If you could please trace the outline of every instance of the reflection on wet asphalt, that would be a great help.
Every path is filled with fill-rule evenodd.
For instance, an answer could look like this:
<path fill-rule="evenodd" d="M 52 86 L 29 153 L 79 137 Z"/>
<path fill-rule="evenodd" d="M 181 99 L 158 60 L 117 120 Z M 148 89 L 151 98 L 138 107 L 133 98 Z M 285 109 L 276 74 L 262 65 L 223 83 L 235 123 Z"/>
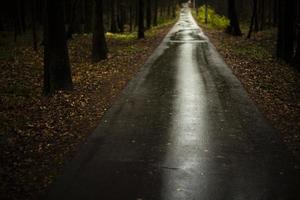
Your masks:
<path fill-rule="evenodd" d="M 274 131 L 267 123 L 248 97 L 238 80 L 233 75 L 192 17 L 188 8 L 183 8 L 179 20 L 134 80 L 132 80 L 120 98 L 108 112 L 97 129 L 79 151 L 74 160 L 67 165 L 63 174 L 52 186 L 46 199 L 80 199 L 177 200 L 291 200 L 300 199 L 297 192 L 299 177 L 293 166 L 293 159 Z"/>

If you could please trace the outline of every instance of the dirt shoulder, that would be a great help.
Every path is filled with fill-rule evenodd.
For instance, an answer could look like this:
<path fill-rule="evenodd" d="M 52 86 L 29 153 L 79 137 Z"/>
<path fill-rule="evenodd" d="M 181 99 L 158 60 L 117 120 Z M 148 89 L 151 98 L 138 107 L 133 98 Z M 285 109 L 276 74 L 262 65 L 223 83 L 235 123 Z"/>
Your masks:
<path fill-rule="evenodd" d="M 78 147 L 93 131 L 106 111 L 118 96 L 126 85 L 130 81 L 161 41 L 173 24 L 169 24 L 156 28 L 149 32 L 145 40 L 136 40 L 134 35 L 108 35 L 108 45 L 110 49 L 109 59 L 96 64 L 90 62 L 91 35 L 79 35 L 69 42 L 69 49 L 72 68 L 72 74 L 75 90 L 71 92 L 59 92 L 50 98 L 42 97 L 43 63 L 43 51 L 36 52 L 32 51 L 30 46 L 21 45 L 5 49 L 5 55 L 0 59 L 1 73 L 0 85 L 1 101 L 0 118 L 1 122 L 0 131 L 1 143 L 0 147 L 1 155 L 1 162 L 0 173 L 1 179 L 0 188 L 1 192 L 0 199 L 37 199 L 46 189 L 60 171 L 66 160 L 70 159 Z"/>
<path fill-rule="evenodd" d="M 283 140 L 294 154 L 300 164 L 300 73 L 292 67 L 274 58 L 275 47 L 276 43 L 276 30 L 270 30 L 258 33 L 251 39 L 249 40 L 244 37 L 234 37 L 227 34 L 222 30 L 205 27 L 202 28 L 210 39 L 238 79 L 239 79 L 251 98 L 256 104 L 260 110 L 274 127 L 278 130 Z"/>

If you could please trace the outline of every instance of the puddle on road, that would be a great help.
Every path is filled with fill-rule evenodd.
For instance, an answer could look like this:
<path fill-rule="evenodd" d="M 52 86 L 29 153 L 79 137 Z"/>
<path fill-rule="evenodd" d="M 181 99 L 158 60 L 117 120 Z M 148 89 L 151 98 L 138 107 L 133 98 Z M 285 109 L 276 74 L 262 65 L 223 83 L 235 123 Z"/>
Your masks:
<path fill-rule="evenodd" d="M 187 29 L 182 29 L 174 33 L 175 34 L 171 36 L 170 40 L 173 41 L 201 41 L 206 40 L 199 34 L 201 33 L 199 29 L 195 29 L 189 28 Z"/>

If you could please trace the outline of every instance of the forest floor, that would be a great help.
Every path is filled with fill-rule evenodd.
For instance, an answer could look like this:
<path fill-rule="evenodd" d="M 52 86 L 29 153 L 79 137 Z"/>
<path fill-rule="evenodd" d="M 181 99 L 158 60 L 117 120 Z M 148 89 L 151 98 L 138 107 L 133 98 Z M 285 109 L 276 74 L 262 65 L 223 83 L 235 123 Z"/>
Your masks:
<path fill-rule="evenodd" d="M 239 37 L 231 36 L 225 33 L 223 29 L 216 29 L 202 24 L 201 26 L 206 34 L 235 74 L 241 82 L 251 98 L 256 104 L 260 110 L 269 121 L 278 131 L 281 137 L 291 151 L 293 152 L 298 164 L 295 167 L 299 168 L 300 160 L 300 75 L 299 71 L 274 57 L 276 46 L 276 30 L 272 29 L 257 33 L 253 35 L 252 39 L 246 39 L 245 36 Z M 245 27 L 244 33 L 248 30 Z"/>
<path fill-rule="evenodd" d="M 1 179 L 0 186 L 0 199 L 38 199 L 60 171 L 66 160 L 70 159 L 76 150 L 94 130 L 107 109 L 111 106 L 122 90 L 138 71 L 159 44 L 167 32 L 171 27 L 172 23 L 168 23 L 146 32 L 146 39 L 140 40 L 135 39 L 135 34 L 108 34 L 109 59 L 96 64 L 90 62 L 91 35 L 87 34 L 76 35 L 69 43 L 69 51 L 72 68 L 72 74 L 75 90 L 70 92 L 59 92 L 50 97 L 42 97 L 43 63 L 42 47 L 38 52 L 34 52 L 29 45 L 22 42 L 10 45 L 4 43 L 11 39 L 2 34 L 0 42 L 0 65 L 1 69 L 0 90 L 1 97 L 0 108 L 0 142 L 1 161 L 0 174 Z"/>

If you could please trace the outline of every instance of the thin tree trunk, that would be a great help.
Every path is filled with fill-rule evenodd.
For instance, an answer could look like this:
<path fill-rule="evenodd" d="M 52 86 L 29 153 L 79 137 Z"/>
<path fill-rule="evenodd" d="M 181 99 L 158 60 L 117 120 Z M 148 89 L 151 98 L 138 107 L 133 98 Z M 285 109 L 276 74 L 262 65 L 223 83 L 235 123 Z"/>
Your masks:
<path fill-rule="evenodd" d="M 300 70 L 300 33 L 298 33 L 297 44 L 296 52 L 294 60 L 294 65 L 298 68 L 296 69 Z"/>
<path fill-rule="evenodd" d="M 151 28 L 152 16 L 152 6 L 151 1 L 153 0 L 147 0 L 147 4 L 146 17 L 146 25 L 147 29 L 150 29 Z"/>
<path fill-rule="evenodd" d="M 87 33 L 91 33 L 93 29 L 92 26 L 93 28 L 93 9 L 94 3 L 93 5 L 93 0 L 85 0 L 84 6 L 85 8 L 85 24 L 84 31 Z"/>
<path fill-rule="evenodd" d="M 163 18 L 164 16 L 164 9 L 162 5 L 161 5 L 159 14 L 160 18 Z"/>
<path fill-rule="evenodd" d="M 172 5 L 173 3 L 172 8 L 172 17 L 173 19 L 176 18 L 176 7 L 177 7 L 175 2 L 176 1 L 172 0 Z"/>
<path fill-rule="evenodd" d="M 241 36 L 242 34 L 240 29 L 238 17 L 236 12 L 235 1 L 236 0 L 228 0 L 228 14 L 230 22 L 230 24 L 227 28 L 227 32 L 233 35 L 237 36 Z"/>
<path fill-rule="evenodd" d="M 95 19 L 93 36 L 92 43 L 92 60 L 93 62 L 97 62 L 99 61 L 107 58 L 107 51 L 108 53 L 107 46 L 105 36 L 104 26 L 103 21 L 103 1 L 101 0 L 95 0 Z"/>
<path fill-rule="evenodd" d="M 4 27 L 1 16 L 0 17 L 0 31 L 4 31 Z"/>
<path fill-rule="evenodd" d="M 158 24 L 158 18 L 157 20 L 158 14 L 158 0 L 154 0 L 154 11 L 153 15 L 154 13 L 153 20 L 153 26 L 157 26 Z"/>
<path fill-rule="evenodd" d="M 72 5 L 71 12 L 70 22 L 68 27 L 66 35 L 67 35 L 67 39 L 72 39 L 73 37 L 73 35 L 75 31 L 78 27 L 77 28 L 78 24 L 78 21 L 79 19 L 77 10 L 81 0 L 75 0 Z"/>
<path fill-rule="evenodd" d="M 268 0 L 267 2 L 268 12 L 268 18 L 267 16 L 268 20 L 268 24 L 271 25 L 272 23 L 272 15 L 273 9 L 272 11 L 273 1 L 272 0 Z"/>
<path fill-rule="evenodd" d="M 118 16 L 118 22 L 120 33 L 123 33 L 124 31 L 124 29 L 125 17 L 126 19 L 125 14 L 126 16 L 125 11 L 125 9 L 122 1 L 121 3 L 120 0 L 119 0 L 118 5 L 119 3 L 118 8 L 119 8 L 118 11 L 119 9 Z"/>
<path fill-rule="evenodd" d="M 15 6 L 13 19 L 14 25 L 14 42 L 17 42 L 17 38 L 19 34 L 21 34 L 22 29 L 21 26 L 21 19 L 20 12 L 21 14 L 20 7 L 20 0 L 16 0 L 15 3 L 16 3 Z"/>
<path fill-rule="evenodd" d="M 133 8 L 132 4 L 130 4 L 129 13 L 129 31 L 132 32 L 133 30 L 133 20 L 134 22 Z"/>
<path fill-rule="evenodd" d="M 261 6 L 260 11 L 261 11 L 260 16 L 260 30 L 262 31 L 264 29 L 265 21 L 265 0 L 260 0 L 261 2 L 260 8 Z"/>
<path fill-rule="evenodd" d="M 37 51 L 37 40 L 36 25 L 36 0 L 31 0 L 31 4 L 32 14 L 31 12 L 32 16 L 31 15 L 32 19 L 32 31 L 33 47 L 34 51 Z"/>
<path fill-rule="evenodd" d="M 283 59 L 288 62 L 291 62 L 293 57 L 294 52 L 294 48 L 295 28 L 295 24 L 296 10 L 295 8 L 296 4 L 296 0 L 291 0 L 287 1 L 283 0 L 280 0 L 279 9 L 280 7 L 280 15 L 278 31 L 277 51 L 277 55 L 278 57 Z"/>
<path fill-rule="evenodd" d="M 273 23 L 275 26 L 278 25 L 278 20 L 279 16 L 278 18 L 279 4 L 279 0 L 274 0 L 273 5 L 274 3 L 273 10 Z"/>
<path fill-rule="evenodd" d="M 138 11 L 139 9 L 138 14 L 138 39 L 141 39 L 145 37 L 144 32 L 144 0 L 138 0 L 139 7 Z"/>
<path fill-rule="evenodd" d="M 117 31 L 117 26 L 116 11 L 116 0 L 111 0 L 111 26 L 110 30 L 112 33 L 116 33 Z"/>
<path fill-rule="evenodd" d="M 73 87 L 71 75 L 71 69 L 69 59 L 65 29 L 64 24 L 64 12 L 62 2 L 61 0 L 46 0 L 46 10 L 44 30 L 44 94 L 47 95 L 51 94 L 57 90 L 71 90 Z"/>
<path fill-rule="evenodd" d="M 251 38 L 252 30 L 253 32 L 253 27 L 255 19 L 256 17 L 257 19 L 257 0 L 253 0 L 253 11 L 251 19 L 251 21 L 248 34 L 247 37 L 249 39 Z"/>
<path fill-rule="evenodd" d="M 26 14 L 25 5 L 25 1 L 21 0 L 20 1 L 20 5 L 19 3 L 20 7 L 20 16 L 19 14 L 20 18 L 21 28 L 23 33 L 25 33 L 27 28 L 26 21 L 26 16 L 25 18 Z"/>

